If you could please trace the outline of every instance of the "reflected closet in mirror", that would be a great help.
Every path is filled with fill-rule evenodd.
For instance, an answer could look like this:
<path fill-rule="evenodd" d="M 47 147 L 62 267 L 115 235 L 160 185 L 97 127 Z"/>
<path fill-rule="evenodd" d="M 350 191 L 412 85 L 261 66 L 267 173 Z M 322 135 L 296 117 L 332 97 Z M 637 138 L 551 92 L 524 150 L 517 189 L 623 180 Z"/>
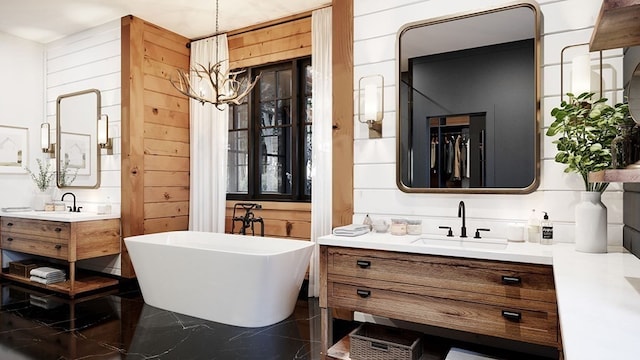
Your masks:
<path fill-rule="evenodd" d="M 537 188 L 539 180 L 539 116 L 540 88 L 539 84 L 540 12 L 537 4 L 527 1 L 486 10 L 427 20 L 406 25 L 398 32 L 397 47 L 397 123 L 398 127 L 397 148 L 397 185 L 403 192 L 505 193 L 530 193 Z"/>

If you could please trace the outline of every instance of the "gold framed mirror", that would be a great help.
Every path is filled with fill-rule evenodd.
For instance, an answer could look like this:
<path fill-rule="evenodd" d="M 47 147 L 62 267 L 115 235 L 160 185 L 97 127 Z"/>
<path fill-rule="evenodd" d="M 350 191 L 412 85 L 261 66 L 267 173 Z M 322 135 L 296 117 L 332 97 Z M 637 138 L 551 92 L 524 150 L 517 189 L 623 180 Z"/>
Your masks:
<path fill-rule="evenodd" d="M 56 104 L 56 183 L 59 188 L 98 188 L 100 184 L 100 151 L 97 138 L 98 132 L 98 121 L 100 117 L 101 101 L 100 91 L 95 89 L 89 89 L 73 93 L 58 96 Z"/>
<path fill-rule="evenodd" d="M 540 163 L 540 11 L 536 3 L 525 1 L 479 11 L 438 18 L 407 24 L 398 31 L 396 61 L 397 69 L 397 187 L 404 192 L 447 193 L 529 193 L 535 191 L 539 183 Z"/>

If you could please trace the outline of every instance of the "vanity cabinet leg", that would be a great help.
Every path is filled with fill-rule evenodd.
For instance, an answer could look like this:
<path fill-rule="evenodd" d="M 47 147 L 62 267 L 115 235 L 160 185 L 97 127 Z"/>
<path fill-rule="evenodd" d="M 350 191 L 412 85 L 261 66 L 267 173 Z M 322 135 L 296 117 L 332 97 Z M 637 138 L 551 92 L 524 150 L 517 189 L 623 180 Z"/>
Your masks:
<path fill-rule="evenodd" d="M 70 290 L 70 294 L 69 292 L 70 297 L 74 297 L 75 293 L 75 269 L 76 263 L 74 262 L 70 262 L 69 265 L 69 272 Z"/>
<path fill-rule="evenodd" d="M 330 308 L 321 308 L 321 351 L 322 359 L 330 359 L 328 356 L 328 350 L 331 345 L 333 337 L 333 321 Z"/>

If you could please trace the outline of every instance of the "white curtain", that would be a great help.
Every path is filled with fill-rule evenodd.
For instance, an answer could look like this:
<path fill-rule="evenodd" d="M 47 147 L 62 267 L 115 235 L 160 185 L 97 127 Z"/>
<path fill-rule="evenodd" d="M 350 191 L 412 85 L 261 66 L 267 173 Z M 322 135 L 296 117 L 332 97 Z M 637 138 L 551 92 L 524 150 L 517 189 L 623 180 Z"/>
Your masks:
<path fill-rule="evenodd" d="M 309 280 L 309 297 L 319 297 L 319 247 L 317 243 L 318 238 L 331 233 L 332 223 L 332 36 L 331 7 L 312 11 L 312 64 L 313 68 L 312 83 L 313 88 L 312 99 L 313 120 L 312 125 L 312 188 L 311 241 L 315 242 L 315 250 L 310 263 Z"/>
<path fill-rule="evenodd" d="M 228 107 L 221 111 L 211 104 L 207 103 L 203 105 L 196 100 L 190 99 L 190 194 L 189 229 L 195 231 L 218 232 L 224 232 L 227 171 L 228 122 Z M 228 47 L 226 34 L 218 35 L 218 47 L 216 55 L 216 38 L 212 37 L 191 43 L 191 67 L 195 68 L 197 63 L 205 66 L 216 63 L 218 59 L 228 59 Z M 192 84 L 204 94 L 210 95 L 212 89 L 204 83 L 198 87 L 198 80 L 192 73 L 191 78 Z M 222 67 L 224 72 L 228 69 L 229 61 L 224 61 Z"/>

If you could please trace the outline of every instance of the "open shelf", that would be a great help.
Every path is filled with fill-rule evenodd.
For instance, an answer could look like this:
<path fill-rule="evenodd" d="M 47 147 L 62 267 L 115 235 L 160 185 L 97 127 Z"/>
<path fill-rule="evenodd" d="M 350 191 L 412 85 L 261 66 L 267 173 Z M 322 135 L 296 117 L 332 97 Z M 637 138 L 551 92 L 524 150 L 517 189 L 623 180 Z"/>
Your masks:
<path fill-rule="evenodd" d="M 640 169 L 611 169 L 597 172 L 593 172 L 589 174 L 588 180 L 591 182 L 614 182 L 631 183 L 635 183 L 640 182 Z"/>
<path fill-rule="evenodd" d="M 73 290 L 71 287 L 71 281 L 69 280 L 64 282 L 46 285 L 30 281 L 29 278 L 9 273 L 7 269 L 3 269 L 2 276 L 5 278 L 24 284 L 65 294 L 71 297 L 73 297 L 78 294 L 92 291 L 118 285 L 118 280 L 102 276 L 81 273 L 76 276 Z"/>
<path fill-rule="evenodd" d="M 596 51 L 640 45 L 640 23 L 638 19 L 640 18 L 640 0 L 603 0 L 602 6 L 600 10 L 590 42 L 590 51 Z"/>

